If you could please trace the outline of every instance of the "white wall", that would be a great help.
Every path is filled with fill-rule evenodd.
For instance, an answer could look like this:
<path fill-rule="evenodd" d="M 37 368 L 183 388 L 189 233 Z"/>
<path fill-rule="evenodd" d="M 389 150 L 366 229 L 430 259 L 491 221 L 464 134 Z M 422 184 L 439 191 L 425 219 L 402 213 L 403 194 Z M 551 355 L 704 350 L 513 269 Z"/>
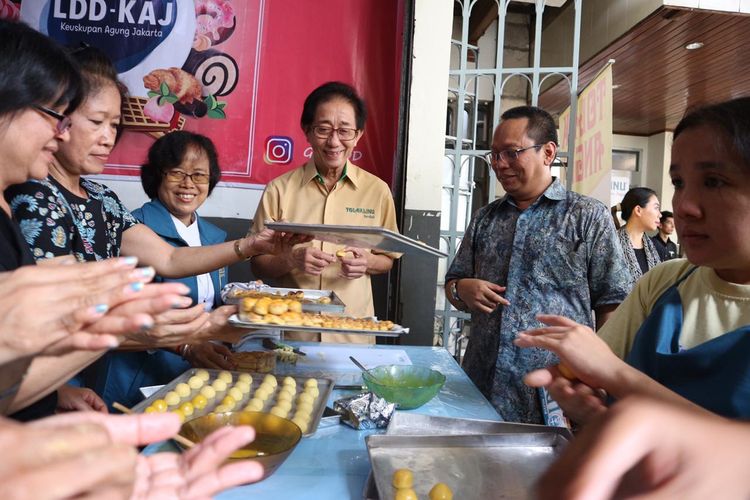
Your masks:
<path fill-rule="evenodd" d="M 453 0 L 416 0 L 415 11 L 414 41 L 412 59 L 412 79 L 410 93 L 409 129 L 406 159 L 406 187 L 405 210 L 441 210 L 441 171 L 444 159 L 446 110 L 446 91 L 450 61 L 450 44 L 453 19 Z"/>

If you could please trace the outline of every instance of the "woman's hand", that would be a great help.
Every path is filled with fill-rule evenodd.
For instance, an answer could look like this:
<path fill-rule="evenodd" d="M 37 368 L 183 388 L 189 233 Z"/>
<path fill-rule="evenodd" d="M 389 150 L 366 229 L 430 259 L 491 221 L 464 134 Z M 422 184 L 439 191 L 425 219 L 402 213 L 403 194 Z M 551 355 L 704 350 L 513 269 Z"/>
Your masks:
<path fill-rule="evenodd" d="M 342 251 L 353 254 L 351 258 L 346 255 L 339 257 L 341 268 L 340 276 L 350 280 L 359 278 L 365 275 L 368 269 L 368 256 L 371 254 L 363 249 L 354 247 L 347 247 Z"/>
<path fill-rule="evenodd" d="M 571 372 L 569 378 L 575 378 L 592 388 L 603 389 L 610 393 L 614 393 L 618 382 L 618 370 L 630 368 L 611 351 L 604 341 L 599 338 L 594 331 L 587 327 L 562 316 L 539 314 L 536 319 L 549 326 L 520 332 L 514 342 L 517 346 L 525 348 L 534 347 L 546 349 L 557 355 L 563 365 Z M 532 373 L 526 376 L 531 377 Z"/>
<path fill-rule="evenodd" d="M 457 286 L 458 293 L 460 300 L 466 304 L 470 310 L 490 314 L 501 304 L 506 306 L 511 304 L 501 294 L 506 291 L 506 287 L 495 284 L 484 280 L 471 278 L 461 278 Z"/>
<path fill-rule="evenodd" d="M 550 395 L 561 407 L 569 419 L 580 425 L 585 424 L 607 411 L 608 407 L 605 402 L 606 394 L 603 390 L 592 388 L 577 380 L 572 380 L 560 372 L 559 365 L 531 372 L 524 377 L 524 382 L 531 387 L 544 387 L 549 391 Z"/>
<path fill-rule="evenodd" d="M 750 480 L 746 472 L 747 451 L 750 446 L 750 425 L 726 420 L 713 415 L 666 404 L 662 401 L 630 397 L 613 406 L 604 418 L 589 426 L 565 449 L 559 460 L 552 465 L 540 480 L 538 488 L 539 499 L 573 499 L 602 500 L 612 498 L 653 498 L 695 500 L 710 498 L 733 499 L 750 499 Z"/>
<path fill-rule="evenodd" d="M 237 365 L 232 356 L 232 352 L 224 345 L 212 342 L 202 342 L 204 343 L 188 344 L 184 349 L 182 355 L 184 359 L 190 363 L 193 367 L 214 369 L 235 370 Z"/>
<path fill-rule="evenodd" d="M 75 411 L 92 411 L 104 413 L 108 413 L 107 407 L 103 400 L 91 389 L 77 387 L 66 384 L 57 389 L 58 397 L 57 407 L 56 410 L 58 413 Z"/>

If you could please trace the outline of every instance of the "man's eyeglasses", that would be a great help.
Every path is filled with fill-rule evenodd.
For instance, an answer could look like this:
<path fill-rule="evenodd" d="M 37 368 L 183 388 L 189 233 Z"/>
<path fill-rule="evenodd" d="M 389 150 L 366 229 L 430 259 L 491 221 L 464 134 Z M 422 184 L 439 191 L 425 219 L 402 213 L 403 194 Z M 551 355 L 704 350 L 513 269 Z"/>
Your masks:
<path fill-rule="evenodd" d="M 536 144 L 531 146 L 523 148 L 513 149 L 509 149 L 497 152 L 493 151 L 489 152 L 485 155 L 485 159 L 490 163 L 497 163 L 501 159 L 507 163 L 517 160 L 521 153 L 527 150 L 534 148 L 537 149 L 545 145 L 543 144 Z"/>
<path fill-rule="evenodd" d="M 312 128 L 313 134 L 317 137 L 321 139 L 326 139 L 330 138 L 333 133 L 336 132 L 340 141 L 347 141 L 352 140 L 356 137 L 357 129 L 349 128 L 335 128 L 328 126 L 313 126 Z"/>
<path fill-rule="evenodd" d="M 33 105 L 33 108 L 57 120 L 56 127 L 56 131 L 58 135 L 65 133 L 69 129 L 71 125 L 71 121 L 70 117 L 55 111 L 49 108 L 39 105 Z"/>
<path fill-rule="evenodd" d="M 195 172 L 191 174 L 178 170 L 165 171 L 164 175 L 167 180 L 174 182 L 182 182 L 186 177 L 190 178 L 193 183 L 197 185 L 209 184 L 210 177 L 209 174 L 204 173 L 200 172 Z"/>

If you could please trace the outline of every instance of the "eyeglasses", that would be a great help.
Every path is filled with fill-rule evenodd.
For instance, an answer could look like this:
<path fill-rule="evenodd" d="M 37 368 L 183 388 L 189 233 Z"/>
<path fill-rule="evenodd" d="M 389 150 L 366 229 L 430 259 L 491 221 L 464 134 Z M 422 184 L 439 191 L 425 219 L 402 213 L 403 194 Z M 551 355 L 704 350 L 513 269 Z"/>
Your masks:
<path fill-rule="evenodd" d="M 191 174 L 178 170 L 165 171 L 164 175 L 168 181 L 175 182 L 182 182 L 186 177 L 191 179 L 192 182 L 197 185 L 209 184 L 210 177 L 209 174 L 204 173 L 200 172 L 195 172 Z"/>
<path fill-rule="evenodd" d="M 497 152 L 493 151 L 489 152 L 485 155 L 485 159 L 490 163 L 496 163 L 500 161 L 500 159 L 504 160 L 507 163 L 517 160 L 521 153 L 527 150 L 534 148 L 540 148 L 545 144 L 536 144 L 525 148 L 509 149 Z"/>
<path fill-rule="evenodd" d="M 336 132 L 340 141 L 349 141 L 355 138 L 357 133 L 357 129 L 349 128 L 333 128 L 329 126 L 313 126 L 312 128 L 313 134 L 317 137 L 321 139 L 327 139 L 331 137 L 334 132 Z"/>
<path fill-rule="evenodd" d="M 57 112 L 49 108 L 39 105 L 33 105 L 33 108 L 57 120 L 56 127 L 56 133 L 59 135 L 65 133 L 69 129 L 71 125 L 71 121 L 70 117 L 63 114 Z"/>

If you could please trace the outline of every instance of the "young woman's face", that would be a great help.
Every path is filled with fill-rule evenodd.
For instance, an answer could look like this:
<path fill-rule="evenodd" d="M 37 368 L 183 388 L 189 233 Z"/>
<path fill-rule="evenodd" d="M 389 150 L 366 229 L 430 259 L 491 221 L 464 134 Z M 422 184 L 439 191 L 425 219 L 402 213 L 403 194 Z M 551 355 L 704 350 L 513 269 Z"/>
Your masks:
<path fill-rule="evenodd" d="M 61 142 L 69 140 L 69 131 L 58 133 L 57 128 L 58 120 L 34 107 L 30 107 L 4 119 L 0 125 L 0 162 L 3 166 L 3 171 L 0 175 L 6 185 L 25 182 L 30 179 L 44 179 L 48 173 L 48 168 Z M 59 113 L 64 113 L 64 106 L 50 106 L 45 107 Z"/>
<path fill-rule="evenodd" d="M 675 189 L 673 200 L 675 226 L 681 244 L 688 259 L 694 264 L 714 268 L 719 276 L 728 281 L 739 283 L 750 283 L 750 233 L 746 230 L 750 224 L 750 165 L 745 165 L 733 154 L 728 140 L 711 127 L 701 126 L 683 131 L 673 143 L 670 176 Z M 715 143 L 723 138 L 723 144 Z"/>
<path fill-rule="evenodd" d="M 62 145 L 55 156 L 64 168 L 69 172 L 80 175 L 97 174 L 102 172 L 114 145 L 118 126 L 121 118 L 121 96 L 115 84 L 106 84 L 97 92 L 87 97 L 84 103 L 71 115 L 72 125 L 70 131 L 70 141 Z"/>
<path fill-rule="evenodd" d="M 655 231 L 659 226 L 661 216 L 659 199 L 655 196 L 651 196 L 644 207 L 638 207 L 635 209 L 638 214 L 637 216 L 643 229 L 646 231 Z"/>

